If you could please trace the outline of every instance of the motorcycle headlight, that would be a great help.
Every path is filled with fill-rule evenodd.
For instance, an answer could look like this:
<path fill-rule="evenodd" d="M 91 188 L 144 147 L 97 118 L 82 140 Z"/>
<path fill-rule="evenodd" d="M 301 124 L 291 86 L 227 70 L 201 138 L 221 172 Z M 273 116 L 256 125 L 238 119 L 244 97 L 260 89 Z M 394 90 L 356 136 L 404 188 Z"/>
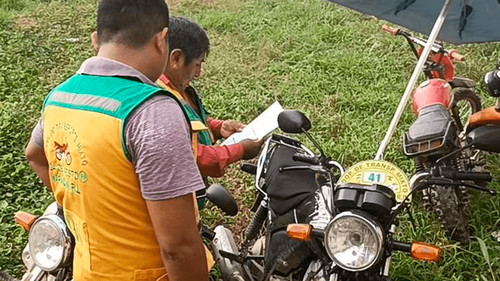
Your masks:
<path fill-rule="evenodd" d="M 58 215 L 47 215 L 38 219 L 32 226 L 29 233 L 29 252 L 35 264 L 45 271 L 53 271 L 68 261 L 72 240 L 71 235 L 64 221 Z"/>
<path fill-rule="evenodd" d="M 324 241 L 326 246 L 326 250 L 336 265 L 346 270 L 353 271 L 362 271 L 370 267 L 377 262 L 381 255 L 383 244 L 383 234 L 382 229 L 378 223 L 359 212 L 346 211 L 337 215 L 329 224 L 326 229 Z"/>

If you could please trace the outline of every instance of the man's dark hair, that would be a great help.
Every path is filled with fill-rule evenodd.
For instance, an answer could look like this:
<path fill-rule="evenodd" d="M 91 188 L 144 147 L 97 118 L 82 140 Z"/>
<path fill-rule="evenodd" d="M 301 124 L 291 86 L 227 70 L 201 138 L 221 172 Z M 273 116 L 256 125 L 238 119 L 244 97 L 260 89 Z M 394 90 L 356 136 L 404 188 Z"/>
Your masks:
<path fill-rule="evenodd" d="M 97 19 L 97 28 L 99 44 L 111 42 L 135 48 L 141 47 L 157 33 L 169 25 L 169 14 L 168 7 L 165 0 L 101 0 L 99 4 Z"/>
<path fill-rule="evenodd" d="M 185 63 L 189 64 L 193 59 L 198 58 L 204 53 L 208 55 L 210 48 L 209 39 L 204 29 L 192 20 L 182 17 L 171 17 L 169 25 L 169 50 L 179 49 L 186 55 Z"/>

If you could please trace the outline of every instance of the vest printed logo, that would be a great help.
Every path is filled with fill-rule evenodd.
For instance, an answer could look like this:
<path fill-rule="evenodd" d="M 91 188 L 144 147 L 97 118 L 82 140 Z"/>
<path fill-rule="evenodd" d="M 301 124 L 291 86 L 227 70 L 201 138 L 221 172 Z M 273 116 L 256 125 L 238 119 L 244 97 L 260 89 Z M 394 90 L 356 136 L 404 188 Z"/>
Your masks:
<path fill-rule="evenodd" d="M 65 162 L 68 165 L 70 165 L 72 161 L 72 159 L 69 151 L 67 151 L 68 145 L 67 143 L 62 144 L 62 145 L 55 141 L 54 140 L 55 152 L 55 156 L 57 160 Z"/>
<path fill-rule="evenodd" d="M 46 132 L 45 147 L 49 162 L 49 173 L 51 182 L 54 188 L 61 187 L 76 195 L 81 195 L 81 189 L 89 180 L 89 174 L 87 171 L 88 160 L 84 145 L 76 128 L 66 122 L 61 123 L 56 123 L 48 128 Z"/>

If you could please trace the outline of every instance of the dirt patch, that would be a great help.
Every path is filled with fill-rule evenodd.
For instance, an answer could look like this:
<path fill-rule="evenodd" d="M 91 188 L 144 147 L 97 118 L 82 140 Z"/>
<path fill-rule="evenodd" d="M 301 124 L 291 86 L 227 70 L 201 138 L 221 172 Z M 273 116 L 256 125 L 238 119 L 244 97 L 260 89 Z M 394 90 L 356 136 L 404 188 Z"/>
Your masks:
<path fill-rule="evenodd" d="M 35 19 L 27 17 L 21 17 L 17 19 L 16 19 L 15 23 L 18 28 L 23 30 L 24 29 L 28 29 L 35 26 L 36 24 L 36 23 Z"/>

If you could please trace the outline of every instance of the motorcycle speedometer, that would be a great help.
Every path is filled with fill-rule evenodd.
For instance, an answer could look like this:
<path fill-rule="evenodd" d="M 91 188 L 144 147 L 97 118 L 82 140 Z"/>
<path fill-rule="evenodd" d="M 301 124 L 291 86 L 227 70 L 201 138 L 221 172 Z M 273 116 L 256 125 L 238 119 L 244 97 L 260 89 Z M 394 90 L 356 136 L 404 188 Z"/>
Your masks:
<path fill-rule="evenodd" d="M 329 224 L 326 228 L 324 242 L 328 253 L 336 265 L 348 271 L 362 271 L 369 268 L 378 261 L 382 253 L 383 239 L 383 234 L 382 229 L 378 223 L 370 218 L 367 213 L 355 211 L 346 211 L 337 215 Z"/>
<path fill-rule="evenodd" d="M 69 257 L 72 239 L 69 231 L 63 220 L 58 215 L 47 215 L 38 219 L 31 227 L 29 235 L 29 252 L 36 265 L 46 271 L 53 271 L 66 263 Z"/>

